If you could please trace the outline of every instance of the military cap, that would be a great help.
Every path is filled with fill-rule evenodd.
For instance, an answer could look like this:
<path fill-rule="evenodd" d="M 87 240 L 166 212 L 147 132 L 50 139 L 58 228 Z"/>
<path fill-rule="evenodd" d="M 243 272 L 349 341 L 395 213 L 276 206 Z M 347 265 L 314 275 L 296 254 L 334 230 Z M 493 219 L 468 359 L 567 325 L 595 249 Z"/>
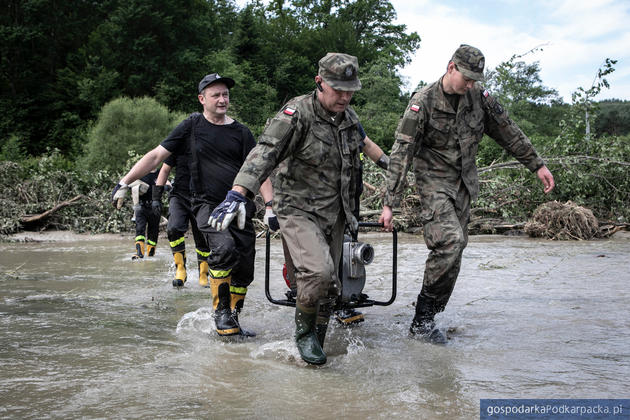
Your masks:
<path fill-rule="evenodd" d="M 469 45 L 461 44 L 452 56 L 451 61 L 456 65 L 458 70 L 466 77 L 477 81 L 481 81 L 484 79 L 483 72 L 485 60 L 484 56 L 480 50 Z"/>
<path fill-rule="evenodd" d="M 208 86 L 212 84 L 220 82 L 223 83 L 230 89 L 235 85 L 235 81 L 233 79 L 225 77 L 221 77 L 218 73 L 213 73 L 205 76 L 200 82 L 198 86 L 198 92 L 200 93 Z"/>
<path fill-rule="evenodd" d="M 337 90 L 348 91 L 355 91 L 361 89 L 361 83 L 358 77 L 358 59 L 354 56 L 342 53 L 327 53 L 319 62 L 319 74 L 328 85 Z"/>

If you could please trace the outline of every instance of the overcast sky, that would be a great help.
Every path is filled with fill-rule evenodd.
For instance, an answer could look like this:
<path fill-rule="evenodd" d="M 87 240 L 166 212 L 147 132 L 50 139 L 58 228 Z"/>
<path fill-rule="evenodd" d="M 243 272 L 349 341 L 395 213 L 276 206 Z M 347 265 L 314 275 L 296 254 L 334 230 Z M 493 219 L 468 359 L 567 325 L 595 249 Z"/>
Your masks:
<path fill-rule="evenodd" d="M 500 1 L 480 0 L 469 2 L 450 0 L 435 1 L 421 0 L 391 0 L 398 14 L 398 22 L 407 25 L 408 32 L 415 31 L 421 36 L 421 42 L 412 62 L 400 72 L 407 78 L 410 89 L 420 81 L 431 82 L 441 77 L 454 50 L 463 42 L 480 48 L 486 57 L 486 67 L 493 67 L 515 54 L 521 54 L 543 44 L 543 50 L 524 57 L 525 62 L 539 61 L 542 81 L 545 86 L 556 89 L 566 102 L 571 102 L 571 93 L 579 87 L 590 88 L 597 72 L 607 57 L 618 60 L 615 72 L 607 77 L 612 89 L 602 91 L 596 99 L 616 98 L 630 100 L 630 0 L 508 0 Z"/>

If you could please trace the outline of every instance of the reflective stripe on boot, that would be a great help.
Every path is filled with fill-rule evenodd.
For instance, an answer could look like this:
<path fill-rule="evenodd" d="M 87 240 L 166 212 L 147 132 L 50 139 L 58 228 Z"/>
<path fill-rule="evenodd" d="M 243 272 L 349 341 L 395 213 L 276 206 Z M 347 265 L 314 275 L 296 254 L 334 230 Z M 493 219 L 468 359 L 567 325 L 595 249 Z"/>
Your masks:
<path fill-rule="evenodd" d="M 240 320 L 239 322 L 238 316 L 241 311 L 243 307 L 245 297 L 247 292 L 247 288 L 243 287 L 230 286 L 230 298 L 231 296 L 230 304 L 232 316 L 235 321 L 239 326 L 240 330 L 240 335 L 247 337 L 255 337 L 256 333 L 252 331 L 243 329 L 240 325 Z"/>
<path fill-rule="evenodd" d="M 216 330 L 219 335 L 224 336 L 235 335 L 240 333 L 240 327 L 232 315 L 230 302 L 231 298 L 230 293 L 230 286 L 231 276 L 229 276 L 230 271 L 220 272 L 210 270 L 211 274 L 210 281 Z M 216 274 L 224 274 L 229 274 L 225 277 L 215 277 Z"/>
<path fill-rule="evenodd" d="M 180 252 L 175 252 L 173 255 L 174 261 L 176 266 L 176 270 L 175 277 L 172 283 L 174 287 L 183 287 L 185 282 L 187 278 L 186 267 L 186 260 L 185 251 Z"/>

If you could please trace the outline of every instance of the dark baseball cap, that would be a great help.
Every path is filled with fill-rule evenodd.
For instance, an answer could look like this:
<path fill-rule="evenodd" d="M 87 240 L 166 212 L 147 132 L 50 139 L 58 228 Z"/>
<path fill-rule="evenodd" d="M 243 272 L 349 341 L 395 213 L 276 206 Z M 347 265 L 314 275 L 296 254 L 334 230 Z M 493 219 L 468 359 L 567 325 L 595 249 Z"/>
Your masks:
<path fill-rule="evenodd" d="M 451 61 L 457 66 L 457 70 L 463 74 L 466 77 L 473 80 L 480 81 L 484 80 L 483 72 L 485 63 L 485 59 L 484 56 L 479 49 L 466 44 L 461 44 L 452 56 Z"/>
<path fill-rule="evenodd" d="M 200 93 L 208 86 L 214 83 L 218 83 L 219 82 L 223 83 L 230 89 L 235 85 L 235 81 L 233 79 L 225 77 L 221 77 L 218 73 L 213 73 L 205 76 L 200 82 L 198 86 L 198 92 Z"/>
<path fill-rule="evenodd" d="M 361 83 L 358 77 L 358 59 L 354 56 L 342 53 L 327 53 L 319 62 L 319 74 L 328 85 L 337 90 L 348 91 L 356 91 L 361 89 Z"/>

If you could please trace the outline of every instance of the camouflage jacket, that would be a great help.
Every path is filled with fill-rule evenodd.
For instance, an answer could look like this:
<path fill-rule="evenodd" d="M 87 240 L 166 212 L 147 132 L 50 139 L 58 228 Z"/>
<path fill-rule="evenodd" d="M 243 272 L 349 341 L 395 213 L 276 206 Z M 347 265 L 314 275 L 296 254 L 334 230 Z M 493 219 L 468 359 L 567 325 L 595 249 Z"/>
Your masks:
<path fill-rule="evenodd" d="M 388 173 L 387 190 L 383 204 L 390 206 L 398 206 L 408 168 L 413 158 L 413 163 L 417 186 L 422 195 L 437 193 L 444 193 L 455 199 L 461 182 L 463 182 L 473 201 L 477 197 L 479 189 L 478 176 L 475 158 L 480 141 L 485 133 L 533 172 L 545 164 L 537 154 L 530 141 L 509 117 L 504 109 L 478 82 L 464 95 L 460 96 L 456 112 L 444 95 L 441 79 L 413 95 L 403 116 L 398 125 L 395 136 L 396 140 L 391 153 Z"/>
<path fill-rule="evenodd" d="M 234 185 L 240 185 L 251 191 L 258 191 L 261 182 L 265 180 L 277 165 L 278 170 L 274 184 L 274 211 L 280 216 L 301 215 L 312 219 L 328 234 L 331 230 L 341 210 L 345 213 L 346 223 L 355 230 L 358 225 L 353 213 L 356 190 L 356 181 L 360 170 L 359 145 L 362 139 L 357 128 L 359 121 L 355 112 L 350 108 L 332 118 L 319 102 L 315 93 L 294 98 L 285 105 L 267 125 L 256 146 L 250 153 L 234 181 Z"/>

